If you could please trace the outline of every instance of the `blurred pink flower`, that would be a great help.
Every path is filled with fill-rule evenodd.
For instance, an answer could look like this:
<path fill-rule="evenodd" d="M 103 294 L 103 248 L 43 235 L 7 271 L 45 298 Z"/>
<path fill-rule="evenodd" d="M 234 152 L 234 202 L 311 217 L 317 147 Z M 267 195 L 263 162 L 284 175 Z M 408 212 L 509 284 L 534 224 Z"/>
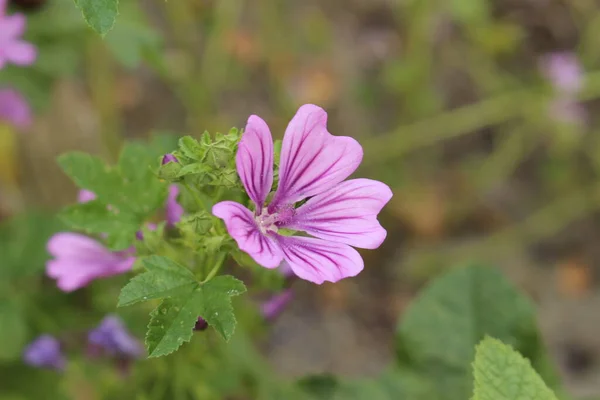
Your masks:
<path fill-rule="evenodd" d="M 184 210 L 182 206 L 177 202 L 177 197 L 179 193 L 179 189 L 177 185 L 173 184 L 169 186 L 168 198 L 165 207 L 166 220 L 169 225 L 173 225 L 179 221 L 184 214 Z"/>
<path fill-rule="evenodd" d="M 545 56 L 542 60 L 541 68 L 543 72 L 556 89 L 566 94 L 575 94 L 582 88 L 582 70 L 578 59 L 573 53 L 565 52 L 559 52 Z"/>
<path fill-rule="evenodd" d="M 81 189 L 78 193 L 78 197 L 77 201 L 80 203 L 85 203 L 96 199 L 97 195 L 93 192 L 85 189 Z"/>
<path fill-rule="evenodd" d="M 37 54 L 36 48 L 31 44 L 20 39 L 25 30 L 26 20 L 25 15 L 18 13 L 11 15 L 6 15 L 7 4 L 7 0 L 0 0 L 0 70 L 8 63 L 22 66 L 31 64 L 35 61 Z"/>
<path fill-rule="evenodd" d="M 69 292 L 84 287 L 93 280 L 120 274 L 129 271 L 132 267 L 135 260 L 130 251 L 112 252 L 97 241 L 84 235 L 68 232 L 60 232 L 51 237 L 47 245 L 47 250 L 53 257 L 46 265 L 46 272 L 48 276 L 57 280 L 57 285 L 62 291 Z"/>
<path fill-rule="evenodd" d="M 5 122 L 19 129 L 25 129 L 29 127 L 32 121 L 31 109 L 27 101 L 20 93 L 13 89 L 0 89 L 0 123 Z M 0 59 L 1 57 L 1 48 L 0 50 Z M 2 23 L 0 19 L 0 24 Z"/>
<path fill-rule="evenodd" d="M 294 297 L 292 289 L 287 289 L 279 293 L 274 295 L 266 301 L 261 305 L 261 313 L 264 319 L 268 321 L 272 321 L 280 315 L 285 309 L 289 303 Z"/>
<path fill-rule="evenodd" d="M 259 264 L 267 268 L 276 268 L 284 259 L 298 277 L 319 284 L 325 281 L 335 282 L 344 278 L 357 275 L 365 265 L 359 253 L 351 246 L 370 249 L 378 248 L 386 237 L 386 231 L 377 220 L 377 215 L 392 196 L 391 188 L 380 182 L 367 179 L 344 180 L 356 170 L 362 160 L 363 152 L 359 143 L 351 137 L 332 136 L 327 130 L 327 114 L 322 108 L 308 104 L 300 108 L 287 127 L 282 145 L 279 173 L 279 185 L 268 207 L 265 203 L 273 182 L 273 140 L 268 126 L 260 117 L 253 115 L 249 119 L 239 144 L 236 159 L 237 172 L 255 208 L 254 213 L 241 204 L 231 201 L 223 201 L 213 206 L 212 213 L 223 220 L 229 233 L 236 241 L 241 250 L 245 251 Z M 280 228 L 303 231 L 315 237 L 287 236 L 278 233 Z M 307 198 L 307 202 L 296 209 L 295 203 Z"/>

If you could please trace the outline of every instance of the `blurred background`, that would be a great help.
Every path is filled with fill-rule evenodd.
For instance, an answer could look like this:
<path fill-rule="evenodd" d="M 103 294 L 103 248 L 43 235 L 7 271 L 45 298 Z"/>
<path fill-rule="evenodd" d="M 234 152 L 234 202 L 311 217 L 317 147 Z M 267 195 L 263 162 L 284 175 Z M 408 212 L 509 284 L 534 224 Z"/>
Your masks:
<path fill-rule="evenodd" d="M 27 14 L 26 39 L 38 47 L 38 60 L 29 67 L 8 66 L 0 71 L 0 86 L 18 89 L 31 105 L 35 117 L 28 128 L 0 130 L 0 217 L 2 221 L 0 279 L 0 399 L 59 398 L 40 395 L 55 390 L 70 399 L 238 398 L 227 391 L 243 378 L 218 375 L 225 361 L 245 353 L 287 378 L 325 372 L 351 377 L 376 376 L 392 358 L 394 329 L 406 306 L 428 280 L 451 267 L 471 260 L 497 266 L 537 303 L 542 334 L 571 394 L 578 396 L 600 395 L 600 300 L 596 277 L 600 258 L 600 122 L 596 117 L 600 96 L 600 2 L 593 0 L 339 0 L 320 1 L 238 0 L 123 0 L 115 28 L 103 39 L 86 27 L 72 0 L 9 0 L 10 10 Z M 84 150 L 114 161 L 123 140 L 173 134 L 172 150 L 179 136 L 241 128 L 250 114 L 261 115 L 278 139 L 300 104 L 318 104 L 328 111 L 330 133 L 358 138 L 366 154 L 358 175 L 385 181 L 396 193 L 380 217 L 389 237 L 380 250 L 363 252 L 366 268 L 358 277 L 333 284 L 294 283 L 295 297 L 283 314 L 260 332 L 257 349 L 234 347 L 214 355 L 212 364 L 202 357 L 205 347 L 218 340 L 194 340 L 173 356 L 116 367 L 113 362 L 75 359 L 63 374 L 35 370 L 20 361 L 23 347 L 36 336 L 47 331 L 77 343 L 80 333 L 98 324 L 105 314 L 114 312 L 118 291 L 128 278 L 116 277 L 66 295 L 44 276 L 45 240 L 61 227 L 51 215 L 77 198 L 76 189 L 56 165 L 56 156 L 68 150 Z M 133 333 L 142 339 L 149 309 L 118 310 Z"/>

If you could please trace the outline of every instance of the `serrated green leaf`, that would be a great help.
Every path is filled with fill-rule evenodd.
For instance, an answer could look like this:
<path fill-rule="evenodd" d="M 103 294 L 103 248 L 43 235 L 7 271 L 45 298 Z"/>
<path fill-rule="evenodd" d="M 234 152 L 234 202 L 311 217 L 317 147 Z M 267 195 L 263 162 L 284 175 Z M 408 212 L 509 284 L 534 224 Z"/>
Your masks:
<path fill-rule="evenodd" d="M 191 338 L 193 328 L 198 317 L 202 316 L 225 340 L 229 340 L 235 328 L 236 321 L 231 303 L 231 297 L 243 293 L 246 289 L 242 282 L 230 276 L 218 276 L 203 284 L 195 284 L 195 289 L 186 293 L 171 297 L 163 301 L 159 307 L 152 312 L 149 328 L 146 338 L 146 343 L 150 357 L 156 357 L 169 354 L 174 351 Z M 165 266 L 161 264 L 161 269 Z"/>
<path fill-rule="evenodd" d="M 142 262 L 147 271 L 131 279 L 129 283 L 121 290 L 118 303 L 119 307 L 132 305 L 138 302 L 154 299 L 158 299 L 176 296 L 188 296 L 193 290 L 197 288 L 198 284 L 192 272 L 169 258 L 158 256 L 150 256 L 143 259 Z"/>
<path fill-rule="evenodd" d="M 63 221 L 75 229 L 80 230 L 93 234 L 105 234 L 108 247 L 113 250 L 122 250 L 130 246 L 135 239 L 136 232 L 141 223 L 134 215 L 126 213 L 114 213 L 103 203 L 96 201 L 89 201 L 91 202 L 75 204 L 67 207 L 59 214 Z"/>
<path fill-rule="evenodd" d="M 244 284 L 231 276 L 219 276 L 202 285 L 198 290 L 202 293 L 202 308 L 199 313 L 225 340 L 229 340 L 235 328 L 236 321 L 231 302 L 231 297 L 239 295 L 246 291 Z"/>
<path fill-rule="evenodd" d="M 453 270 L 432 282 L 413 302 L 404 315 L 397 332 L 397 359 L 400 366 L 418 371 L 432 381 L 430 385 L 435 391 L 434 397 L 441 400 L 461 398 L 468 398 L 472 392 L 471 366 L 475 345 L 487 335 L 492 335 L 514 346 L 533 361 L 536 368 L 554 383 L 557 377 L 547 363 L 546 353 L 535 324 L 535 311 L 530 301 L 518 292 L 497 269 L 473 266 Z"/>
<path fill-rule="evenodd" d="M 145 53 L 149 51 L 158 51 L 161 43 L 161 38 L 159 34 L 153 30 L 143 18 L 143 13 L 136 1 L 120 5 L 120 12 L 119 23 L 115 25 L 111 32 L 106 35 L 105 40 L 107 46 L 118 61 L 127 68 L 136 68 L 142 60 Z"/>
<path fill-rule="evenodd" d="M 186 157 L 193 160 L 198 161 L 203 160 L 204 156 L 204 152 L 203 148 L 197 140 L 190 136 L 185 136 L 179 139 L 179 151 Z"/>
<path fill-rule="evenodd" d="M 81 188 L 92 191 L 99 195 L 98 191 L 105 191 L 104 187 L 110 185 L 119 186 L 120 182 L 118 175 L 110 172 L 103 160 L 95 156 L 78 151 L 74 151 L 59 156 L 57 160 L 63 171 Z"/>
<path fill-rule="evenodd" d="M 473 400 L 558 400 L 555 395 L 536 372 L 529 361 L 511 347 L 496 339 L 487 337 L 477 346 L 475 360 L 473 364 L 474 382 L 474 395 Z"/>
<path fill-rule="evenodd" d="M 193 233 L 197 235 L 204 235 L 212 228 L 213 224 L 213 217 L 205 211 L 203 210 L 201 211 L 184 217 L 176 224 L 179 229 L 183 231 Z"/>
<path fill-rule="evenodd" d="M 106 35 L 106 33 L 112 29 L 115 23 L 118 12 L 119 0 L 75 0 L 75 2 L 82 12 L 84 18 L 90 27 L 102 36 Z"/>
<path fill-rule="evenodd" d="M 151 317 L 146 338 L 146 344 L 149 357 L 157 357 L 167 355 L 178 349 L 183 343 L 187 342 L 191 339 L 193 332 L 193 328 L 198 318 L 197 311 L 199 307 L 198 303 L 201 302 L 201 296 L 196 292 L 192 292 L 192 294 L 187 296 L 174 297 L 163 300 L 159 306 L 151 313 Z"/>
<path fill-rule="evenodd" d="M 15 303 L 11 303 L 7 301 L 0 301 L 0 343 L 3 343 L 0 347 L 0 360 L 5 361 L 13 360 L 19 357 L 26 339 L 27 331 L 27 326 L 20 311 L 17 307 Z"/>

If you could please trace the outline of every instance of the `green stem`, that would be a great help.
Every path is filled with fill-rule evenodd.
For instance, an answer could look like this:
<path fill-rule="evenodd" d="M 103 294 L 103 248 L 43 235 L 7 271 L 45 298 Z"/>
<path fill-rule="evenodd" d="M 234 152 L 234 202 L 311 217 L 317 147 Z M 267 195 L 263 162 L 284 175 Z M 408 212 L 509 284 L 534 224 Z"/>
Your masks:
<path fill-rule="evenodd" d="M 211 270 L 206 277 L 201 283 L 205 283 L 209 281 L 213 278 L 214 278 L 217 273 L 220 269 L 224 263 L 225 257 L 226 257 L 226 253 L 220 253 L 218 257 L 217 256 L 217 261 Z"/>
<path fill-rule="evenodd" d="M 191 188 L 187 182 L 184 181 L 180 183 L 191 193 L 194 198 L 195 201 L 200 209 L 207 211 L 209 210 L 209 208 L 205 203 L 198 195 L 196 191 Z"/>
<path fill-rule="evenodd" d="M 119 114 L 117 109 L 114 88 L 116 87 L 114 65 L 104 42 L 93 34 L 89 41 L 87 57 L 87 78 L 92 100 L 101 120 L 100 132 L 108 159 L 116 162 L 123 139 L 120 134 L 120 123 Z"/>
<path fill-rule="evenodd" d="M 440 141 L 476 132 L 483 127 L 500 123 L 525 114 L 539 102 L 540 98 L 546 102 L 546 96 L 540 96 L 539 88 L 524 90 L 519 90 L 490 99 L 483 100 L 477 103 L 441 113 L 435 116 L 399 128 L 393 132 L 376 137 L 364 144 L 365 153 L 377 155 L 376 157 L 367 157 L 363 163 L 367 167 L 381 164 L 387 160 L 400 157 L 414 150 L 434 144 Z M 583 101 L 594 99 L 600 96 L 600 71 L 588 73 L 585 77 L 585 87 L 579 95 L 579 99 Z"/>

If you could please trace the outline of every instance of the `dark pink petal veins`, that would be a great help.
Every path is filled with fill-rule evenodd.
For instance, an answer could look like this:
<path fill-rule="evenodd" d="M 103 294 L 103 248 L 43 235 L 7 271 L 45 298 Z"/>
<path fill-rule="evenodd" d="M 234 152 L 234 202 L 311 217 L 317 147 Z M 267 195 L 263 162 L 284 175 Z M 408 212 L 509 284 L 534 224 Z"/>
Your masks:
<path fill-rule="evenodd" d="M 284 227 L 296 230 L 302 230 L 316 237 L 361 248 L 373 249 L 379 247 L 386 237 L 386 231 L 377 220 L 377 216 L 386 203 L 391 199 L 392 193 L 389 187 L 383 183 L 368 179 L 355 179 L 345 181 L 322 193 L 313 197 L 298 209 L 292 219 Z"/>
<path fill-rule="evenodd" d="M 295 274 L 299 277 L 317 284 L 321 284 L 325 281 L 336 282 L 344 278 L 355 276 L 363 269 L 364 263 L 361 257 L 357 251 L 348 245 L 323 240 L 314 238 L 300 237 L 277 236 L 277 239 L 283 251 L 284 258 L 289 264 Z"/>
<path fill-rule="evenodd" d="M 273 182 L 273 142 L 271 133 L 266 123 L 258 116 L 252 115 L 249 118 L 243 134 L 238 146 L 238 151 L 236 157 L 236 167 L 241 180 L 249 196 L 257 206 L 257 212 L 259 213 L 272 186 Z"/>
<path fill-rule="evenodd" d="M 223 201 L 213 206 L 212 213 L 217 217 L 223 220 L 229 233 L 237 243 L 240 249 L 248 254 L 259 264 L 267 268 L 276 268 L 281 263 L 283 256 L 279 245 L 273 238 L 264 234 L 259 230 L 250 210 L 238 203 L 230 201 Z"/>
<path fill-rule="evenodd" d="M 314 105 L 308 104 L 301 107 L 290 122 L 286 130 L 282 145 L 281 158 L 279 173 L 279 186 L 272 202 L 269 207 L 270 212 L 274 210 L 280 205 L 293 203 L 307 197 L 316 195 L 330 188 L 345 179 L 356 170 L 362 160 L 363 153 L 362 148 L 358 142 L 352 138 L 332 135 L 327 131 L 327 114 L 323 109 Z"/>

